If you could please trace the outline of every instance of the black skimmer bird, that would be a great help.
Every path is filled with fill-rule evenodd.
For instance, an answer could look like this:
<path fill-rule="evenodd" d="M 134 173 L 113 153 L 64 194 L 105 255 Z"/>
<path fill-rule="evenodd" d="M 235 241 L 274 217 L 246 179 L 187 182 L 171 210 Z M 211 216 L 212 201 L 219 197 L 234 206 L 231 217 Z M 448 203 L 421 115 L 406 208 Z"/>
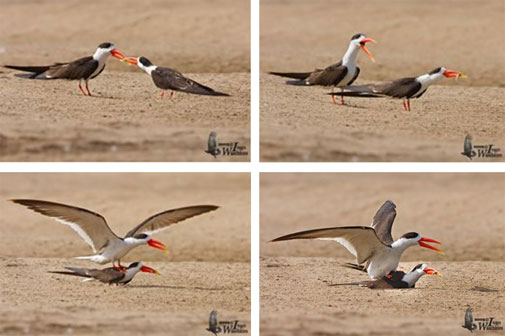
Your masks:
<path fill-rule="evenodd" d="M 121 61 L 136 65 L 150 75 L 156 87 L 161 88 L 160 97 L 163 97 L 165 90 L 171 90 L 170 93 L 169 98 L 171 98 L 174 91 L 178 91 L 193 94 L 215 96 L 229 96 L 228 94 L 216 91 L 211 88 L 206 86 L 186 77 L 178 71 L 170 68 L 153 65 L 147 58 L 142 56 L 140 57 L 126 57 Z"/>
<path fill-rule="evenodd" d="M 151 238 L 153 234 L 166 229 L 171 225 L 201 214 L 216 210 L 219 206 L 209 205 L 201 205 L 191 206 L 169 210 L 156 214 L 148 218 L 128 232 L 124 238 L 119 237 L 111 230 L 103 216 L 89 210 L 68 205 L 38 200 L 16 199 L 12 202 L 23 205 L 34 211 L 52 218 L 61 223 L 69 226 L 78 233 L 81 238 L 91 247 L 95 255 L 78 257 L 75 259 L 87 259 L 99 264 L 112 263 L 118 262 L 118 268 L 122 267 L 119 260 L 135 247 L 142 245 L 147 245 L 168 253 L 166 246 L 162 243 Z"/>
<path fill-rule="evenodd" d="M 290 72 L 286 73 L 282 72 L 270 72 L 270 74 L 278 76 L 296 79 L 293 81 L 286 81 L 287 84 L 295 85 L 310 86 L 315 85 L 326 86 L 337 87 L 342 88 L 351 84 L 359 77 L 360 69 L 356 63 L 358 53 L 360 49 L 373 61 L 375 61 L 373 56 L 366 46 L 367 42 L 377 42 L 371 38 L 367 38 L 364 34 L 358 33 L 352 37 L 347 50 L 342 59 L 342 60 L 323 69 L 317 69 L 311 72 Z M 340 104 L 344 105 L 344 99 L 342 95 Z M 332 96 L 332 100 L 336 104 L 335 96 Z"/>
<path fill-rule="evenodd" d="M 13 69 L 31 73 L 31 75 L 23 76 L 24 77 L 32 79 L 56 79 L 79 80 L 79 88 L 83 95 L 92 95 L 88 87 L 88 81 L 96 77 L 104 70 L 106 61 L 109 55 L 111 55 L 119 59 L 123 59 L 126 56 L 111 43 L 106 42 L 99 45 L 93 55 L 81 58 L 70 62 L 62 63 L 54 63 L 53 65 L 43 66 L 28 66 L 4 65 L 5 68 Z M 82 80 L 84 80 L 87 93 L 84 91 L 81 85 Z"/>
<path fill-rule="evenodd" d="M 296 239 L 314 239 L 335 241 L 347 248 L 349 252 L 355 256 L 358 265 L 366 263 L 363 267 L 373 280 L 379 279 L 396 270 L 401 256 L 407 248 L 416 245 L 434 250 L 443 254 L 444 252 L 426 243 L 429 242 L 440 244 L 440 242 L 429 238 L 423 237 L 418 233 L 414 232 L 410 232 L 405 234 L 394 242 L 391 233 L 391 228 L 396 215 L 396 207 L 392 201 L 386 201 L 377 212 L 370 227 L 364 226 L 356 226 L 334 227 L 297 232 L 276 238 L 272 242 L 282 241 Z"/>
<path fill-rule="evenodd" d="M 387 275 L 379 279 L 371 281 L 365 281 L 349 283 L 336 284 L 332 284 L 329 286 L 354 285 L 371 288 L 372 289 L 382 289 L 405 288 L 414 288 L 417 281 L 423 276 L 427 274 L 442 276 L 439 272 L 431 268 L 428 268 L 426 264 L 418 264 L 408 273 L 401 271 L 392 271 Z"/>
<path fill-rule="evenodd" d="M 405 111 L 410 111 L 410 99 L 419 98 L 425 93 L 429 86 L 444 78 L 467 78 L 463 73 L 451 70 L 448 70 L 444 67 L 439 67 L 425 74 L 415 77 L 408 77 L 390 81 L 373 84 L 350 86 L 343 88 L 348 91 L 340 93 L 341 95 L 346 96 L 373 98 L 388 97 L 392 98 L 403 99 L 403 107 Z M 335 96 L 338 93 L 330 92 L 329 95 Z"/>
<path fill-rule="evenodd" d="M 82 281 L 92 281 L 94 280 L 109 284 L 124 285 L 128 284 L 138 272 L 152 273 L 159 275 L 160 273 L 156 270 L 148 266 L 144 266 L 142 262 L 133 262 L 127 267 L 123 268 L 120 270 L 113 267 L 102 269 L 90 269 L 84 268 L 64 267 L 69 271 L 50 271 L 49 273 L 77 276 L 87 278 Z"/>

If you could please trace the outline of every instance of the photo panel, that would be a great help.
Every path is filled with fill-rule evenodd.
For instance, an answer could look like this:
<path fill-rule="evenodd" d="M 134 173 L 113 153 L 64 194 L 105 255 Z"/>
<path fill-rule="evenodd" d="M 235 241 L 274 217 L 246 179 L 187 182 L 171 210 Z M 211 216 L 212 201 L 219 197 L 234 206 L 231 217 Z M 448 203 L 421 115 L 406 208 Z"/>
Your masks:
<path fill-rule="evenodd" d="M 503 26 L 505 4 L 502 0 L 453 2 L 440 0 L 428 1 L 401 1 L 387 2 L 379 0 L 356 1 L 298 0 L 261 0 L 260 34 L 261 160 L 272 162 L 353 162 L 357 161 L 418 162 L 504 162 L 505 138 L 504 98 L 505 90 L 504 29 L 495 29 Z"/>
<path fill-rule="evenodd" d="M 260 223 L 260 335 L 325 335 L 346 334 L 464 335 L 470 331 L 463 329 L 470 308 L 474 319 L 466 324 L 471 330 L 499 330 L 503 328 L 505 305 L 500 298 L 505 289 L 503 281 L 505 274 L 505 173 L 261 173 Z"/>
<path fill-rule="evenodd" d="M 210 2 L 202 0 L 135 1 L 131 0 L 89 1 L 69 0 L 65 1 L 0 1 L 0 161 L 155 161 L 159 162 L 188 161 L 249 161 L 250 141 L 250 1 L 217 0 Z"/>
<path fill-rule="evenodd" d="M 154 335 L 209 335 L 208 329 L 248 333 L 250 329 L 250 173 L 0 173 L 1 220 L 0 255 L 2 292 L 0 310 L 0 334 L 114 334 L 137 335 L 143 333 Z"/>

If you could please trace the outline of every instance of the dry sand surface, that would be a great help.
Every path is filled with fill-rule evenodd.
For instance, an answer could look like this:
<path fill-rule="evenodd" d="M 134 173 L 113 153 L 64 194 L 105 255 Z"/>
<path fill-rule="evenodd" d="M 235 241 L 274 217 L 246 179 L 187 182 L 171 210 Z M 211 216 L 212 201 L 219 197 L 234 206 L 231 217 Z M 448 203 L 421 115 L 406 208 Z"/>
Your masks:
<path fill-rule="evenodd" d="M 147 75 L 136 67 L 123 64 L 110 57 L 105 72 L 90 82 L 90 89 L 96 96 L 92 98 L 82 96 L 76 82 L 58 81 L 29 81 L 13 76 L 16 71 L 0 68 L 0 161 L 206 161 L 215 159 L 202 151 L 206 148 L 208 134 L 212 130 L 217 132 L 219 142 L 237 142 L 249 148 L 249 97 L 250 93 L 249 58 L 249 2 L 227 0 L 205 1 L 201 0 L 187 1 L 119 1 L 27 1 L 1 1 L 0 6 L 0 64 L 40 65 L 71 60 L 91 54 L 100 42 L 110 41 L 128 55 L 148 57 L 153 63 L 177 69 L 189 77 L 222 92 L 230 93 L 231 97 L 207 97 L 177 93 L 172 100 L 158 98 L 159 92 Z M 218 156 L 218 160 L 246 161 L 248 156 Z M 27 13 L 38 13 L 29 18 Z"/>
<path fill-rule="evenodd" d="M 461 154 L 465 134 L 472 134 L 474 144 L 493 144 L 505 150 L 504 110 L 505 106 L 505 46 L 505 29 L 495 29 L 504 25 L 505 5 L 503 1 L 392 1 L 272 1 L 261 1 L 261 158 L 265 161 L 469 161 Z M 404 112 L 400 100 L 351 98 L 347 100 L 348 106 L 333 105 L 325 93 L 331 90 L 320 87 L 293 87 L 284 84 L 284 79 L 265 74 L 270 71 L 309 71 L 332 64 L 341 59 L 353 33 L 364 32 L 380 43 L 368 45 L 377 60 L 375 64 L 362 54 L 358 59 L 361 72 L 356 84 L 419 75 L 440 66 L 461 71 L 468 75 L 468 80 L 445 80 L 434 86 L 420 99 L 411 101 L 412 112 Z M 482 162 L 502 159 L 481 158 Z"/>
<path fill-rule="evenodd" d="M 4 271 L 0 277 L 0 334 L 115 334 L 119 332 L 133 335 L 141 333 L 160 335 L 206 335 L 210 310 L 216 309 L 220 320 L 240 320 L 250 326 L 250 181 L 249 174 L 4 174 L 0 174 L 1 224 L 4 233 L 1 238 L 0 266 Z M 127 255 L 123 263 L 140 260 L 160 271 L 163 276 L 156 276 L 144 273 L 138 274 L 129 286 L 120 287 L 80 282 L 78 278 L 45 273 L 49 270 L 61 270 L 63 266 L 101 267 L 92 263 L 71 258 L 90 254 L 90 249 L 71 229 L 5 200 L 20 197 L 51 200 L 84 207 L 102 214 L 116 233 L 122 236 L 132 227 L 154 213 L 176 207 L 195 204 L 215 204 L 221 206 L 218 210 L 175 225 L 165 232 L 157 234 L 156 238 L 165 243 L 171 252 L 168 256 L 148 247 L 139 247 Z"/>
<path fill-rule="evenodd" d="M 461 327 L 466 307 L 474 307 L 474 317 L 495 317 L 505 323 L 505 287 L 503 281 L 505 274 L 505 174 L 262 174 L 261 179 L 260 275 L 261 297 L 261 335 L 463 335 L 469 332 Z M 416 289 L 375 291 L 358 287 L 329 287 L 328 283 L 342 283 L 367 280 L 368 275 L 340 267 L 343 262 L 354 262 L 352 255 L 343 247 L 334 242 L 312 241 L 266 242 L 278 236 L 302 230 L 334 226 L 369 225 L 377 209 L 387 199 L 393 200 L 397 206 L 397 215 L 393 229 L 393 238 L 410 231 L 418 231 L 424 236 L 440 240 L 447 255 L 443 256 L 426 249 L 413 247 L 404 252 L 399 268 L 408 271 L 421 261 L 443 273 L 443 277 L 425 276 L 419 281 Z M 477 291 L 474 286 L 494 290 L 490 292 Z"/>

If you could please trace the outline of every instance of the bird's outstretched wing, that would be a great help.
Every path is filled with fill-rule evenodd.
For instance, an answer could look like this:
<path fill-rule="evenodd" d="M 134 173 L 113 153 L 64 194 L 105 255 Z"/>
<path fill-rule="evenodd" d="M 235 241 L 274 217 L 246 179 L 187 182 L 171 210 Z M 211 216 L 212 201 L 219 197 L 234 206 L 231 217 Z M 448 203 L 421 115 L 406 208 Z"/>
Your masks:
<path fill-rule="evenodd" d="M 138 233 L 147 233 L 152 234 L 163 230 L 167 228 L 171 225 L 195 216 L 218 209 L 218 206 L 210 205 L 198 205 L 194 206 L 191 206 L 174 209 L 166 211 L 153 215 L 129 231 L 125 237 L 131 237 Z"/>
<path fill-rule="evenodd" d="M 23 205 L 34 211 L 52 218 L 61 223 L 69 226 L 78 233 L 81 238 L 92 248 L 95 253 L 106 247 L 110 241 L 121 239 L 112 232 L 105 219 L 101 215 L 85 209 L 63 204 L 40 200 L 22 199 L 14 199 L 12 202 Z"/>
<path fill-rule="evenodd" d="M 392 201 L 388 200 L 381 206 L 373 218 L 371 226 L 374 229 L 377 236 L 385 245 L 391 245 L 394 241 L 391 234 L 392 226 L 396 216 L 396 206 Z"/>
<path fill-rule="evenodd" d="M 358 264 L 361 264 L 369 259 L 374 252 L 389 247 L 380 241 L 372 227 L 358 226 L 349 226 L 347 227 L 338 227 L 326 228 L 304 231 L 290 234 L 271 240 L 273 242 L 296 239 L 308 239 L 331 240 L 336 241 L 348 249 L 356 258 Z"/>

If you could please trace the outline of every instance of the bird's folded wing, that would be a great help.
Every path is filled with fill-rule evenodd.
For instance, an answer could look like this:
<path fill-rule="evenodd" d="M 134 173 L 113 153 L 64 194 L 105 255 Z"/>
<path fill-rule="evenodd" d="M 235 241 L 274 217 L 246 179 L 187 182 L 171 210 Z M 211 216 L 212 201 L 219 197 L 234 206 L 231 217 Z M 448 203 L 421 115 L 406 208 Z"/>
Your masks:
<path fill-rule="evenodd" d="M 381 206 L 373 218 L 371 226 L 374 229 L 377 236 L 384 244 L 389 245 L 393 244 L 393 239 L 391 234 L 392 226 L 396 216 L 396 206 L 392 201 L 388 200 Z"/>
<path fill-rule="evenodd" d="M 162 212 L 152 216 L 147 219 L 127 233 L 126 237 L 131 237 L 138 233 L 145 233 L 152 234 L 158 232 L 167 228 L 171 225 L 195 216 L 218 209 L 218 206 L 210 205 L 195 205 L 197 206 L 192 206 L 174 209 Z"/>
<path fill-rule="evenodd" d="M 95 269 L 89 271 L 90 276 L 104 283 L 107 283 L 116 282 L 122 279 L 125 275 L 125 273 L 110 267 L 111 268 L 107 268 L 100 270 Z"/>
<path fill-rule="evenodd" d="M 374 252 L 387 248 L 378 238 L 373 228 L 362 226 L 349 226 L 347 227 L 338 227 L 326 228 L 304 231 L 291 234 L 274 239 L 272 242 L 295 239 L 308 239 L 331 240 L 338 242 L 349 250 L 356 258 L 358 265 L 368 260 Z"/>
<path fill-rule="evenodd" d="M 45 201 L 24 199 L 17 199 L 11 201 L 25 206 L 34 211 L 52 218 L 61 223 L 69 226 L 79 234 L 79 235 L 93 250 L 96 253 L 107 245 L 111 240 L 120 239 L 111 230 L 107 224 L 105 218 L 98 214 L 88 210 L 68 205 Z"/>

